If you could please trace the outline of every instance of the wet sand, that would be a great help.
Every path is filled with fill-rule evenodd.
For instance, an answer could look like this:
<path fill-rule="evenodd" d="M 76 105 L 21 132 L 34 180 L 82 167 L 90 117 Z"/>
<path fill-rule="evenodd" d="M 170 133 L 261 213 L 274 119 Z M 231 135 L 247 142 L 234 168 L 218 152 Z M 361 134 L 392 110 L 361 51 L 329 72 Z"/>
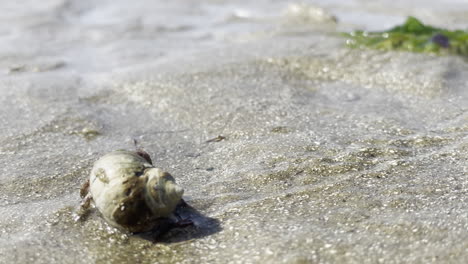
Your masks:
<path fill-rule="evenodd" d="M 200 4 L 178 1 L 171 3 L 145 1 L 138 5 L 124 2 L 50 1 L 25 4 L 1 4 L 6 15 L 1 18 L 0 64 L 1 122 L 0 142 L 0 263 L 466 263 L 468 259 L 468 112 L 468 65 L 465 58 L 444 56 L 348 49 L 337 31 L 355 28 L 380 29 L 402 22 L 407 15 L 417 15 L 427 23 L 452 28 L 466 28 L 467 5 L 455 0 L 448 2 L 439 1 L 393 2 L 392 8 L 388 8 L 389 1 L 357 1 L 350 3 L 339 1 L 311 1 L 312 5 L 290 5 L 265 1 L 250 4 L 239 1 L 204 2 Z M 186 191 L 184 198 L 193 208 L 179 213 L 195 220 L 195 227 L 173 230 L 163 235 L 147 234 L 125 234 L 108 226 L 96 211 L 86 221 L 74 222 L 73 214 L 80 201 L 79 186 L 88 176 L 94 161 L 107 152 L 118 149 L 133 149 L 133 138 L 152 155 L 155 164 L 172 174 Z"/>

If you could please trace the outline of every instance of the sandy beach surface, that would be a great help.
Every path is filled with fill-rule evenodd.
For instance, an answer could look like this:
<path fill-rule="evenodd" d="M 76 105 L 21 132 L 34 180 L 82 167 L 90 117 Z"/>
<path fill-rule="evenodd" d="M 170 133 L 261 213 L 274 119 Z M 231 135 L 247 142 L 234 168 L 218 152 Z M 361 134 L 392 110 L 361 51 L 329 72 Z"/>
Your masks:
<path fill-rule="evenodd" d="M 432 25 L 453 29 L 468 29 L 468 3 L 461 1 L 346 0 L 293 2 L 268 0 L 254 1 L 87 1 L 48 0 L 44 1 L 1 1 L 0 6 L 0 208 L 0 263 L 404 263 L 468 263 L 468 62 L 466 58 L 348 48 L 339 33 L 355 29 L 384 30 L 401 23 L 410 15 Z M 195 209 L 181 213 L 193 219 L 196 226 L 172 230 L 161 236 L 126 234 L 108 226 L 95 210 L 85 221 L 74 221 L 74 213 L 80 202 L 79 187 L 89 176 L 93 162 L 105 153 L 118 149 L 134 149 L 134 139 L 151 155 L 156 166 L 170 172 L 185 190 L 184 199 Z"/>

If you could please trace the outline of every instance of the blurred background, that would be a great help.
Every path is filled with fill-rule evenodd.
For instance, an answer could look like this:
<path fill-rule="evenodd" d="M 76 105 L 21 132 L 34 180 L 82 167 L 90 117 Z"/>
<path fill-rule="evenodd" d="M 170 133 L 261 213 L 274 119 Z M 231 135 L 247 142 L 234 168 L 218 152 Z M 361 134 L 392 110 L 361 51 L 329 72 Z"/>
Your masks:
<path fill-rule="evenodd" d="M 403 23 L 409 15 L 416 17 L 426 24 L 451 30 L 468 28 L 468 3 L 463 0 L 402 0 L 228 1 L 218 0 L 196 1 L 104 1 L 26 0 L 0 2 L 0 263 L 413 263 L 468 263 L 468 89 L 468 65 L 464 56 L 443 55 L 349 48 L 341 32 L 357 30 L 382 31 Z M 185 190 L 184 199 L 199 212 L 194 227 L 174 230 L 162 237 L 126 234 L 108 226 L 96 211 L 84 222 L 73 221 L 76 208 L 80 202 L 79 187 L 88 177 L 94 161 L 107 152 L 119 149 L 134 149 L 134 139 L 152 156 L 155 165 L 171 173 Z"/>

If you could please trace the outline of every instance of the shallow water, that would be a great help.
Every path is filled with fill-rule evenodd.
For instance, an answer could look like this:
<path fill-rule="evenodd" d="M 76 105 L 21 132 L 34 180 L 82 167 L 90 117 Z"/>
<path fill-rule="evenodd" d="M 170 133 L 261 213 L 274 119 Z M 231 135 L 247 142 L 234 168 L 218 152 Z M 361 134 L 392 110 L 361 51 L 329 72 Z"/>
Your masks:
<path fill-rule="evenodd" d="M 310 5 L 263 1 L 252 4 L 241 1 L 206 1 L 202 3 L 145 1 L 138 5 L 124 1 L 62 1 L 57 0 L 17 4 L 2 3 L 0 54 L 1 129 L 0 136 L 0 262 L 5 263 L 427 263 L 465 263 L 468 259 L 468 121 L 468 65 L 465 58 L 347 49 L 335 32 L 349 29 L 384 29 L 402 21 L 408 15 L 418 16 L 427 23 L 452 28 L 466 28 L 468 6 L 461 1 L 412 1 L 411 5 L 403 1 L 382 1 L 309 1 Z M 185 189 L 185 200 L 198 211 L 180 212 L 193 217 L 196 227 L 173 230 L 162 236 L 124 234 L 108 226 L 96 212 L 83 222 L 73 221 L 73 213 L 80 201 L 79 186 L 88 176 L 93 162 L 100 156 L 115 149 L 133 149 L 134 138 L 152 155 L 156 165 L 170 172 Z M 210 141 L 221 135 L 226 139 Z"/>

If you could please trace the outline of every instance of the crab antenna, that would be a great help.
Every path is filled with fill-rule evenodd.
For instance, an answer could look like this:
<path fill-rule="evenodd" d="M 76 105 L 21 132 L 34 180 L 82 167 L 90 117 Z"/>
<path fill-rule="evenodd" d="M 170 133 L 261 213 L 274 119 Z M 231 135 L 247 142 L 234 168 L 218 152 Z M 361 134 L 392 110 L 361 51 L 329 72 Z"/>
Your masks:
<path fill-rule="evenodd" d="M 144 150 L 138 146 L 138 142 L 137 139 L 133 138 L 133 141 L 136 149 L 136 153 L 140 156 L 144 158 L 145 160 L 151 164 L 152 164 L 152 161 L 150 155 Z"/>

